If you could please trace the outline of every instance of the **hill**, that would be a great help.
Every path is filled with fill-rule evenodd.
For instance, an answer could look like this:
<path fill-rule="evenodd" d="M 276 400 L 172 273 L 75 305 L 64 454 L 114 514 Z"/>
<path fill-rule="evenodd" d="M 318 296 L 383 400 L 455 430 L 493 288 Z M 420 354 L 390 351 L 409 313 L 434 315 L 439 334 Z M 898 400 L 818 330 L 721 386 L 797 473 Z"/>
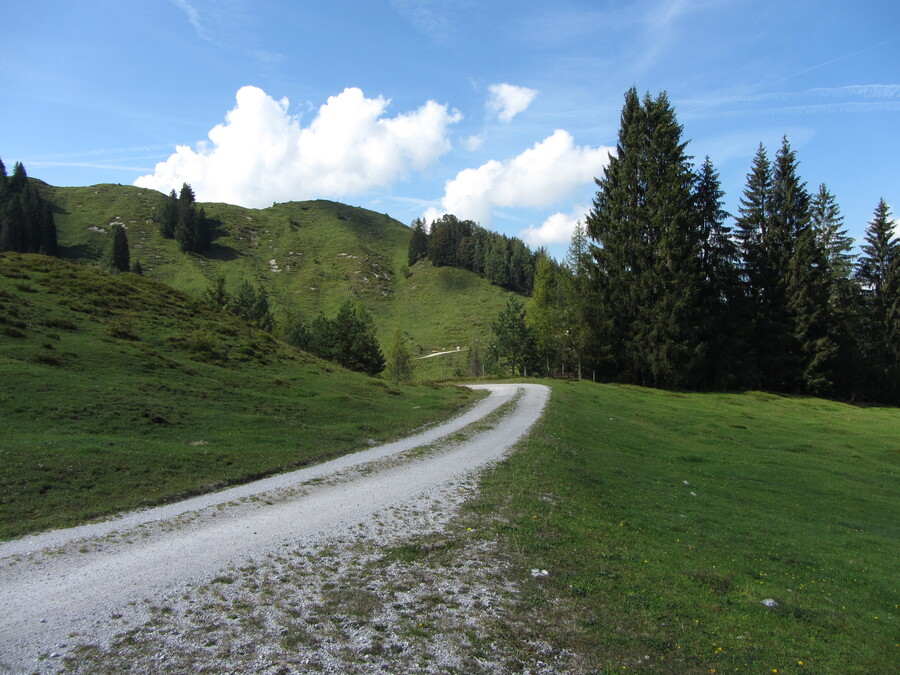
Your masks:
<path fill-rule="evenodd" d="M 289 202 L 262 209 L 248 209 L 227 204 L 209 203 L 200 204 L 214 222 L 213 245 L 201 255 L 180 253 L 175 242 L 161 237 L 153 220 L 165 197 L 153 190 L 117 185 L 65 188 L 38 183 L 43 194 L 55 207 L 61 257 L 84 264 L 102 261 L 113 223 L 121 223 L 128 233 L 132 260 L 140 260 L 146 275 L 198 297 L 220 274 L 225 277 L 229 290 L 234 290 L 244 278 L 267 289 L 278 320 L 296 311 L 311 319 L 320 311 L 331 315 L 346 298 L 359 299 L 372 313 L 381 342 L 385 343 L 398 325 L 410 339 L 415 352 L 422 355 L 488 341 L 491 325 L 509 293 L 466 271 L 446 267 L 434 268 L 426 260 L 406 269 L 410 229 L 384 214 L 329 201 Z M 441 365 L 435 360 L 427 360 L 429 374 Z"/>
<path fill-rule="evenodd" d="M 427 387 L 390 387 L 384 382 L 344 370 L 296 350 L 227 314 L 213 311 L 190 296 L 154 280 L 132 274 L 110 275 L 92 266 L 76 265 L 42 255 L 0 254 L 0 396 L 2 455 L 0 466 L 0 539 L 34 530 L 72 524 L 125 509 L 154 504 L 322 460 L 358 448 L 370 439 L 385 440 L 444 416 L 471 398 L 471 393 Z M 95 245 L 87 236 L 81 244 L 68 239 L 68 248 Z"/>

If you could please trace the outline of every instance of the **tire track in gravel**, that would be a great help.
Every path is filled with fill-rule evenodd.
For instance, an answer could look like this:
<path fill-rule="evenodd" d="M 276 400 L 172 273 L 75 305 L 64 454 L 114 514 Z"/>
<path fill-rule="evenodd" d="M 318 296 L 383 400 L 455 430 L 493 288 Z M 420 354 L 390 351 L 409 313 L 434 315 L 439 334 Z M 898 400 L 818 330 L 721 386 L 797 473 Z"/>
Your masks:
<path fill-rule="evenodd" d="M 407 439 L 347 455 L 322 464 L 174 504 L 128 514 L 114 520 L 31 536 L 0 545 L 0 668 L 10 672 L 34 672 L 40 657 L 71 640 L 103 640 L 104 620 L 131 605 L 160 596 L 175 589 L 207 581 L 227 565 L 261 556 L 290 544 L 346 530 L 373 517 L 390 518 L 390 509 L 411 502 L 502 457 L 539 419 L 550 392 L 546 386 L 530 384 L 471 385 L 490 394 L 457 418 Z M 512 404 L 511 410 L 492 424 L 476 424 L 506 404 Z M 429 446 L 428 451 L 410 452 Z"/>

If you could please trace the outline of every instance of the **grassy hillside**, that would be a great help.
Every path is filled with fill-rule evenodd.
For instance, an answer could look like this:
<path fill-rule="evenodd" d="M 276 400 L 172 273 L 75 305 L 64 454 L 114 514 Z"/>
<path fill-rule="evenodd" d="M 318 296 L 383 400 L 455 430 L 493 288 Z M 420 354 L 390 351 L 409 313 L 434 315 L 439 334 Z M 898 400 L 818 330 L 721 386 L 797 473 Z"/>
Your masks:
<path fill-rule="evenodd" d="M 895 673 L 900 654 L 900 409 L 862 408 L 824 400 L 763 394 L 683 394 L 625 386 L 556 383 L 546 416 L 524 448 L 484 479 L 482 495 L 460 519 L 466 526 L 505 541 L 515 569 L 545 568 L 550 576 L 524 585 L 526 597 L 505 625 L 503 639 L 518 639 L 525 653 L 544 640 L 584 655 L 582 672 L 761 673 Z"/>
<path fill-rule="evenodd" d="M 276 318 L 284 318 L 284 311 L 299 311 L 311 319 L 321 310 L 331 315 L 346 298 L 360 299 L 371 311 L 384 344 L 398 325 L 405 331 L 416 351 L 422 354 L 488 340 L 491 322 L 503 306 L 507 292 L 466 271 L 448 268 L 435 269 L 423 261 L 405 273 L 410 229 L 386 215 L 329 201 L 290 202 L 258 210 L 223 204 L 203 204 L 208 216 L 216 221 L 213 246 L 201 255 L 180 254 L 174 241 L 161 238 L 152 219 L 165 197 L 155 191 L 120 185 L 62 188 L 39 184 L 44 194 L 57 208 L 56 219 L 63 258 L 83 263 L 101 261 L 112 223 L 121 223 L 127 230 L 132 258 L 141 260 L 146 275 L 198 297 L 219 274 L 224 276 L 233 292 L 243 278 L 264 285 L 276 310 Z M 422 374 L 433 376 L 439 361 L 427 360 Z"/>
<path fill-rule="evenodd" d="M 351 373 L 297 351 L 223 313 L 213 312 L 186 294 L 149 279 L 130 274 L 115 275 L 41 256 L 2 254 L 0 266 L 0 539 L 40 529 L 72 524 L 125 509 L 154 504 L 325 459 L 363 446 L 368 439 L 386 440 L 446 415 L 471 398 L 471 393 L 455 390 L 387 386 L 383 381 Z"/>

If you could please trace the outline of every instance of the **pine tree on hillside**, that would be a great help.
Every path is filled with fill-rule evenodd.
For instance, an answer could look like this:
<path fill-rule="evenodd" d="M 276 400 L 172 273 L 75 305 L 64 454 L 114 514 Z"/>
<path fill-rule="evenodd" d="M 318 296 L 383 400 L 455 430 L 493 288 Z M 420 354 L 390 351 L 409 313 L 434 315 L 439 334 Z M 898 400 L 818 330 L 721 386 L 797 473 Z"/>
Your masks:
<path fill-rule="evenodd" d="M 604 379 L 639 380 L 636 364 L 634 326 L 637 320 L 637 307 L 650 302 L 646 296 L 647 286 L 638 280 L 649 268 L 645 237 L 641 233 L 641 210 L 644 204 L 644 183 L 640 175 L 639 158 L 642 152 L 641 131 L 644 125 L 644 113 L 636 89 L 632 88 L 626 94 L 621 116 L 616 155 L 611 155 L 602 177 L 596 179 L 598 189 L 586 221 L 587 234 L 597 243 L 591 246 L 596 297 L 595 316 L 591 317 L 591 364 L 601 372 Z"/>
<path fill-rule="evenodd" d="M 175 231 L 178 221 L 178 199 L 174 188 L 166 198 L 162 205 L 159 217 L 159 229 L 160 233 L 164 238 L 171 239 L 175 238 Z"/>
<path fill-rule="evenodd" d="M 524 304 L 515 297 L 510 297 L 492 325 L 493 337 L 489 350 L 496 362 L 507 367 L 510 374 L 515 375 L 527 375 L 535 353 L 533 332 L 526 322 L 526 310 Z"/>
<path fill-rule="evenodd" d="M 895 233 L 895 226 L 887 203 L 881 198 L 866 230 L 862 250 L 863 255 L 859 258 L 857 275 L 863 287 L 864 299 L 863 342 L 862 350 L 866 369 L 872 382 L 870 395 L 885 401 L 896 402 L 900 397 L 900 352 L 897 340 L 900 335 L 900 314 L 897 300 L 900 293 L 900 244 Z"/>
<path fill-rule="evenodd" d="M 611 158 L 602 178 L 597 181 L 599 189 L 587 221 L 589 234 L 599 244 L 593 249 L 602 322 L 597 333 L 601 359 L 608 353 L 614 377 L 654 386 L 695 386 L 708 353 L 700 330 L 702 285 L 700 234 L 692 189 L 694 178 L 679 123 L 665 93 L 639 101 L 635 88 L 630 90 L 623 108 L 617 156 Z"/>
<path fill-rule="evenodd" d="M 696 177 L 694 196 L 697 212 L 701 253 L 700 263 L 704 281 L 701 303 L 704 309 L 701 324 L 703 332 L 702 342 L 710 346 L 705 372 L 698 383 L 705 388 L 735 388 L 746 380 L 746 327 L 742 320 L 737 247 L 731 235 L 732 228 L 725 224 L 729 215 L 723 208 L 723 195 L 718 174 L 707 155 Z"/>
<path fill-rule="evenodd" d="M 857 336 L 859 332 L 861 293 L 858 281 L 854 279 L 855 257 L 852 253 L 853 239 L 847 235 L 839 205 L 825 184 L 821 184 L 810 205 L 810 222 L 820 247 L 824 251 L 829 282 L 828 306 L 831 317 L 831 335 L 837 345 L 838 351 L 835 367 L 835 392 L 849 398 L 857 388 L 858 372 L 856 365 L 858 361 Z"/>
<path fill-rule="evenodd" d="M 5 205 L 9 188 L 9 181 L 5 165 L 0 158 L 0 214 L 2 214 L 2 210 Z"/>
<path fill-rule="evenodd" d="M 761 319 L 766 289 L 771 283 L 771 272 L 766 249 L 763 243 L 767 235 L 771 215 L 772 181 L 771 167 L 765 148 L 760 144 L 747 177 L 747 182 L 740 204 L 735 233 L 739 251 L 739 275 L 743 291 L 740 306 L 736 308 L 740 313 L 739 319 L 748 329 L 748 362 L 750 369 L 746 376 L 745 386 L 759 386 L 763 379 L 761 364 L 765 338 L 765 327 Z"/>
<path fill-rule="evenodd" d="M 9 180 L 9 187 L 12 192 L 19 193 L 24 190 L 27 185 L 27 174 L 23 165 L 21 162 L 16 162 L 14 166 L 13 173 Z"/>
<path fill-rule="evenodd" d="M 395 331 L 388 349 L 387 359 L 384 374 L 387 380 L 395 384 L 399 384 L 408 381 L 412 375 L 412 368 L 411 357 L 406 344 L 406 340 L 399 326 Z"/>
<path fill-rule="evenodd" d="M 118 224 L 113 226 L 112 231 L 112 236 L 107 257 L 109 267 L 113 270 L 121 272 L 126 272 L 130 270 L 130 256 L 127 236 L 124 227 Z"/>
<path fill-rule="evenodd" d="M 801 384 L 801 372 L 804 368 L 796 338 L 794 308 L 788 283 L 792 262 L 798 241 L 809 227 L 809 195 L 797 172 L 798 161 L 788 141 L 785 137 L 772 165 L 772 190 L 770 220 L 764 241 L 771 274 L 763 308 L 766 331 L 763 369 L 768 387 L 781 391 L 795 391 Z"/>
<path fill-rule="evenodd" d="M 527 319 L 535 338 L 536 354 L 547 375 L 561 367 L 561 361 L 565 360 L 565 346 L 564 333 L 566 324 L 564 318 L 564 300 L 562 296 L 561 275 L 545 252 L 541 252 L 538 259 L 532 294 L 528 304 Z"/>
<path fill-rule="evenodd" d="M 428 250 L 428 235 L 425 229 L 425 222 L 420 218 L 416 218 L 411 225 L 412 233 L 408 249 L 408 266 L 412 267 L 419 260 L 427 256 Z"/>
<path fill-rule="evenodd" d="M 797 238 L 787 281 L 787 293 L 793 320 L 793 340 L 796 346 L 796 355 L 800 391 L 820 396 L 829 396 L 835 393 L 839 352 L 839 345 L 836 338 L 835 321 L 829 300 L 831 282 L 825 250 L 812 227 L 806 227 Z"/>

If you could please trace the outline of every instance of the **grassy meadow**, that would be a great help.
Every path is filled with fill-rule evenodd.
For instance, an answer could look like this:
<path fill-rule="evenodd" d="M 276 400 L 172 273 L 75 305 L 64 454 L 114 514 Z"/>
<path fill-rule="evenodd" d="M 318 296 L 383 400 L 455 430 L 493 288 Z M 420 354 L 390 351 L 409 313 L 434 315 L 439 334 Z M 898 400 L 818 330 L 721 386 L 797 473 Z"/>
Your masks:
<path fill-rule="evenodd" d="M 521 584 L 526 590 L 509 633 L 527 649 L 530 640 L 542 641 L 583 654 L 584 672 L 761 673 L 896 673 L 900 652 L 900 410 L 763 394 L 683 394 L 623 386 L 557 382 L 545 417 L 522 448 L 483 481 L 483 491 L 463 515 L 460 524 L 501 540 L 518 569 L 546 569 L 550 575 Z"/>
<path fill-rule="evenodd" d="M 224 313 L 214 312 L 186 294 L 149 279 L 130 274 L 115 275 L 41 256 L 0 254 L 0 540 L 39 530 L 75 524 L 127 509 L 152 505 L 331 458 L 363 446 L 371 439 L 382 441 L 404 435 L 425 423 L 442 419 L 473 398 L 472 392 L 453 388 L 399 387 L 345 370 L 300 352 Z"/>

